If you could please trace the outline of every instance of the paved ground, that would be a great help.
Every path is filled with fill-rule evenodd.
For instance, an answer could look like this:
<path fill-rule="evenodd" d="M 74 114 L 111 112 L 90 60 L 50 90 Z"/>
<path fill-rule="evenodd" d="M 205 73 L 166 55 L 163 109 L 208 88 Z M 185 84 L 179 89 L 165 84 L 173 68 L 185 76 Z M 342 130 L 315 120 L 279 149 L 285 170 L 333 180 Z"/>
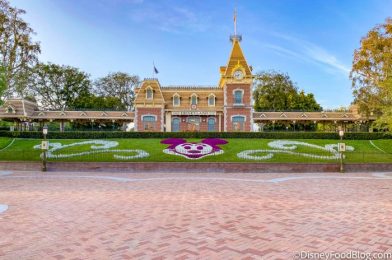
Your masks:
<path fill-rule="evenodd" d="M 392 174 L 215 174 L 211 173 L 195 174 L 165 174 L 73 173 L 0 172 L 0 203 L 3 209 L 0 213 L 0 259 L 203 259 L 292 259 L 295 254 L 302 251 L 319 252 L 392 252 Z"/>

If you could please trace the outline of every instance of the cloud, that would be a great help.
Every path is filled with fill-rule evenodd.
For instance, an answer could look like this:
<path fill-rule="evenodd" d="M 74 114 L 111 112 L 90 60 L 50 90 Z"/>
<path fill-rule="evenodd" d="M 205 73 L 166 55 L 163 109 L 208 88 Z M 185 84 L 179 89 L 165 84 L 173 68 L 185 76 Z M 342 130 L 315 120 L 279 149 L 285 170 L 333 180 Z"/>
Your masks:
<path fill-rule="evenodd" d="M 145 2 L 137 8 L 135 8 L 131 11 L 130 16 L 131 20 L 137 23 L 144 24 L 159 30 L 167 32 L 176 33 L 199 32 L 206 31 L 209 27 L 209 16 L 204 14 L 192 11 L 191 9 L 179 6 L 165 5 L 165 3 L 151 2 Z M 143 1 L 141 0 L 131 0 L 134 1 Z"/>
<path fill-rule="evenodd" d="M 274 44 L 263 44 L 263 46 L 269 48 L 282 55 L 286 55 L 306 62 L 320 65 L 324 67 L 326 71 L 330 72 L 332 71 L 336 71 L 348 77 L 350 70 L 351 69 L 332 54 L 325 49 L 313 43 L 297 38 L 291 36 L 273 32 L 272 35 L 282 40 L 286 41 L 282 44 L 286 44 L 290 46 L 289 48 Z"/>
<path fill-rule="evenodd" d="M 301 60 L 307 62 L 312 62 L 311 60 L 302 55 L 298 52 L 290 50 L 281 46 L 272 44 L 263 44 L 264 47 L 271 49 L 276 53 L 281 56 L 286 57 L 292 57 L 292 58 Z"/>

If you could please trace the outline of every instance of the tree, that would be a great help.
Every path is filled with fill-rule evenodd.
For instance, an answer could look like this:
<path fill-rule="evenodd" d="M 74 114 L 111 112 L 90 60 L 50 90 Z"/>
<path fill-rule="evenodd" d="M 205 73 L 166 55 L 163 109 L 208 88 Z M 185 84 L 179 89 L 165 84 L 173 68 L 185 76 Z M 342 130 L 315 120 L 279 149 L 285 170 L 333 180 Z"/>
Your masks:
<path fill-rule="evenodd" d="M 385 23 L 376 26 L 368 32 L 366 36 L 361 39 L 360 48 L 354 51 L 354 57 L 350 77 L 352 81 L 353 92 L 355 99 L 354 103 L 358 105 L 361 112 L 367 115 L 381 115 L 382 111 L 379 109 L 391 101 L 385 100 L 385 89 L 388 88 L 388 84 L 383 84 L 392 74 L 392 18 L 387 18 Z"/>
<path fill-rule="evenodd" d="M 46 64 L 39 63 L 33 70 L 31 84 L 31 88 L 38 103 L 46 109 L 58 110 L 71 109 L 77 108 L 75 102 L 79 98 L 89 96 L 91 89 L 91 82 L 88 74 L 85 73 L 76 68 L 68 66 L 62 66 L 50 63 Z"/>
<path fill-rule="evenodd" d="M 121 103 L 125 105 L 129 111 L 133 106 L 134 96 L 134 87 L 139 83 L 139 77 L 134 75 L 132 76 L 126 73 L 120 72 L 115 73 L 111 73 L 106 76 L 99 79 L 95 83 L 95 92 L 100 95 L 106 97 L 116 97 L 121 100 Z"/>
<path fill-rule="evenodd" d="M 294 83 L 287 74 L 272 71 L 270 72 L 261 72 L 256 75 L 256 86 L 253 92 L 254 103 L 254 107 L 256 111 L 270 110 L 275 111 L 291 110 L 314 111 L 319 111 L 323 108 L 316 102 L 313 93 L 305 94 L 304 90 L 298 93 L 298 89 Z"/>
<path fill-rule="evenodd" d="M 0 104 L 1 106 L 3 102 L 1 98 L 3 94 L 7 88 L 5 77 L 5 68 L 2 66 L 0 66 Z"/>
<path fill-rule="evenodd" d="M 382 102 L 381 102 L 376 106 L 375 107 L 376 110 L 380 111 L 381 115 L 379 116 L 375 122 L 375 126 L 380 129 L 385 130 L 391 130 L 392 128 L 392 76 L 390 76 L 382 83 L 381 83 L 380 87 L 382 90 L 383 95 Z"/>
<path fill-rule="evenodd" d="M 126 109 L 124 104 L 122 104 L 120 99 L 116 97 L 106 97 L 98 96 L 91 94 L 90 95 L 77 97 L 75 101 L 73 103 L 74 107 L 79 109 L 100 110 L 124 110 Z"/>
<path fill-rule="evenodd" d="M 6 92 L 7 97 L 17 95 L 24 97 L 29 71 L 36 63 L 38 60 L 37 56 L 40 52 L 40 45 L 38 42 L 34 42 L 31 37 L 35 33 L 21 17 L 25 12 L 24 10 L 11 7 L 8 1 L 4 0 L 0 0 L 0 62 L 4 67 L 4 76 L 5 84 L 8 88 Z"/>

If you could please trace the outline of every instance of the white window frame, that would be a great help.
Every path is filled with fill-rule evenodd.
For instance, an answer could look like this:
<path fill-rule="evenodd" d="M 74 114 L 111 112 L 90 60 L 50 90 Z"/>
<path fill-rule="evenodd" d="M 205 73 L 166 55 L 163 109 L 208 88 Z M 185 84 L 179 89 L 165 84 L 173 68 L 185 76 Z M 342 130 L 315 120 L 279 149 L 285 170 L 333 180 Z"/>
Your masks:
<path fill-rule="evenodd" d="M 155 118 L 155 121 L 157 121 L 157 115 L 150 114 L 146 114 L 141 116 L 142 121 L 144 121 L 144 117 L 151 116 Z"/>
<path fill-rule="evenodd" d="M 236 117 L 243 117 L 244 118 L 244 122 L 246 122 L 246 120 L 247 116 L 243 115 L 233 115 L 231 116 L 231 120 L 233 123 L 233 118 Z"/>
<path fill-rule="evenodd" d="M 207 100 L 208 106 L 213 107 L 217 106 L 216 105 L 216 98 L 215 94 L 211 93 L 211 95 L 210 93 Z M 210 98 L 213 97 L 213 103 L 211 106 L 210 102 Z"/>
<path fill-rule="evenodd" d="M 151 86 L 148 86 L 146 89 L 146 100 L 152 100 L 154 96 L 153 89 Z M 151 98 L 148 97 L 148 91 L 151 91 Z"/>
<path fill-rule="evenodd" d="M 233 104 L 236 105 L 244 105 L 244 89 L 237 89 L 239 88 L 233 90 Z M 241 103 L 236 103 L 236 99 L 235 94 L 238 91 L 242 92 L 241 93 Z"/>
<path fill-rule="evenodd" d="M 176 117 L 172 117 L 171 120 L 171 130 L 173 133 L 173 121 L 176 119 L 180 120 L 179 121 L 179 127 L 178 132 L 181 132 L 181 121 L 182 121 L 181 117 L 180 117 L 174 116 Z"/>
<path fill-rule="evenodd" d="M 15 107 L 11 105 L 8 105 L 6 109 L 5 108 L 5 113 L 10 114 L 8 113 L 15 114 L 16 112 Z"/>
<path fill-rule="evenodd" d="M 217 119 L 214 117 L 207 117 L 207 130 L 210 132 L 212 132 L 216 131 L 216 127 Z M 214 120 L 214 130 L 212 131 L 209 130 L 209 122 L 211 119 Z"/>
<path fill-rule="evenodd" d="M 181 98 L 179 94 L 177 93 L 176 92 L 173 96 L 173 105 L 174 107 L 178 107 L 181 106 Z M 176 96 L 178 99 L 178 104 L 175 104 L 175 100 Z"/>
<path fill-rule="evenodd" d="M 192 105 L 197 105 L 198 103 L 198 95 L 195 93 L 193 93 L 190 97 L 190 104 Z M 192 102 L 193 97 L 196 97 L 196 103 L 194 104 Z"/>
<path fill-rule="evenodd" d="M 240 133 L 241 132 L 245 131 L 245 124 L 247 117 L 244 115 L 232 115 L 231 118 L 231 122 L 233 130 L 234 130 L 234 125 L 233 118 L 236 117 L 240 117 L 244 118 L 243 125 L 243 127 L 242 125 L 243 129 L 240 129 Z"/>
<path fill-rule="evenodd" d="M 156 128 L 157 120 L 157 115 L 149 114 L 144 114 L 146 115 L 142 115 L 141 118 L 142 119 L 141 122 L 143 126 L 143 131 L 144 131 L 148 130 L 147 131 L 150 129 L 146 129 L 146 124 L 147 122 L 149 123 L 153 123 L 153 130 L 157 129 Z M 154 117 L 155 121 L 153 122 L 151 121 L 144 121 L 144 118 L 148 116 L 149 117 Z"/>

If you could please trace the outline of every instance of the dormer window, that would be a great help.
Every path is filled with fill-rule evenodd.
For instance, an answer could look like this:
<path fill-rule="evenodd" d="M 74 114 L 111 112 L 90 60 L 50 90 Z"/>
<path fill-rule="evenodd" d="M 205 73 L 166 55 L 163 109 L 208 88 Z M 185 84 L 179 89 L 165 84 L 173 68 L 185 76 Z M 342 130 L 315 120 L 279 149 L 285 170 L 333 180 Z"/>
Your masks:
<path fill-rule="evenodd" d="M 197 105 L 197 98 L 198 98 L 196 94 L 192 94 L 191 99 L 191 105 Z"/>
<path fill-rule="evenodd" d="M 214 94 L 210 94 L 208 97 L 208 106 L 215 106 L 215 95 Z"/>
<path fill-rule="evenodd" d="M 243 104 L 243 93 L 244 91 L 240 89 L 236 89 L 238 90 L 234 90 L 233 95 L 234 93 L 234 104 Z"/>
<path fill-rule="evenodd" d="M 153 99 L 153 89 L 151 87 L 147 87 L 146 92 L 146 99 L 149 100 Z"/>
<path fill-rule="evenodd" d="M 9 105 L 6 109 L 6 113 L 11 114 L 15 114 L 15 108 L 14 107 L 10 105 L 10 107 Z"/>
<path fill-rule="evenodd" d="M 173 97 L 173 106 L 180 106 L 180 96 L 176 93 Z"/>

